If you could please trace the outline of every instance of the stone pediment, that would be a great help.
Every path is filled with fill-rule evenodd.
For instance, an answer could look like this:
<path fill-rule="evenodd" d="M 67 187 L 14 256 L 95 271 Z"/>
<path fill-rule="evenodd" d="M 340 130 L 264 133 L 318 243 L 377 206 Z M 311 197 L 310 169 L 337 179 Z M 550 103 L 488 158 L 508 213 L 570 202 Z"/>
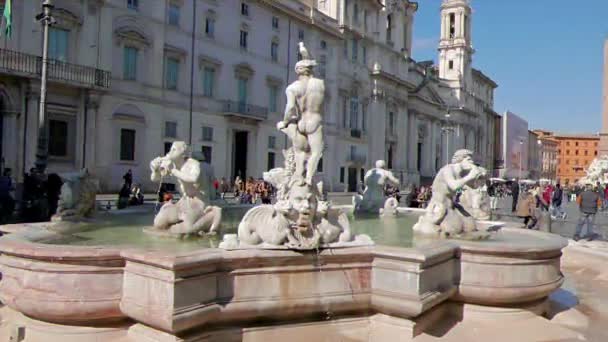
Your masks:
<path fill-rule="evenodd" d="M 429 84 L 421 90 L 418 94 L 421 97 L 425 99 L 436 103 L 442 104 L 445 102 L 444 101 L 432 84 Z"/>
<path fill-rule="evenodd" d="M 119 41 L 127 41 L 138 44 L 147 46 L 151 45 L 152 41 L 148 34 L 146 34 L 146 30 L 145 26 L 137 17 L 130 15 L 124 15 L 126 16 L 121 16 L 114 19 L 113 27 L 114 31 L 115 38 Z"/>

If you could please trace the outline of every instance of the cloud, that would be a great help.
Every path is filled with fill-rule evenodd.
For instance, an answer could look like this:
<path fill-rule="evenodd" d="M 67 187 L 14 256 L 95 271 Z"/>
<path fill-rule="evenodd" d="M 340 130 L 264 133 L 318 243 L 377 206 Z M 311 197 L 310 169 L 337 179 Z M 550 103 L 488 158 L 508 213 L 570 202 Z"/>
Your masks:
<path fill-rule="evenodd" d="M 425 38 L 414 38 L 412 46 L 413 51 L 423 51 L 433 49 L 433 50 L 437 48 L 439 39 L 437 38 L 439 37 L 429 37 Z"/>

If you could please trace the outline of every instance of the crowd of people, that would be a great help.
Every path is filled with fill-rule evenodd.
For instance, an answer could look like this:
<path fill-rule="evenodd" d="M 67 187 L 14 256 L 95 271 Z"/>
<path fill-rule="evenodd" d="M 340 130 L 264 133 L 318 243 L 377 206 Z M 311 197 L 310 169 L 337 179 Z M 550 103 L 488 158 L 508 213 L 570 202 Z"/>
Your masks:
<path fill-rule="evenodd" d="M 269 183 L 260 178 L 256 179 L 249 177 L 244 181 L 237 175 L 233 184 L 234 197 L 239 199 L 239 203 L 244 204 L 254 204 L 258 203 L 267 204 L 271 204 L 276 196 L 276 189 Z M 227 188 L 231 188 L 228 185 Z"/>

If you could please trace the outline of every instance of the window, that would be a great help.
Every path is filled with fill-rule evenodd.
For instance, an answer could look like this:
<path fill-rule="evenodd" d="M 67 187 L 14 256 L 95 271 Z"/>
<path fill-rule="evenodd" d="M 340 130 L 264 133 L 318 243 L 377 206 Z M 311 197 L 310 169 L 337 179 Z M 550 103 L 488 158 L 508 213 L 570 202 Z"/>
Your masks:
<path fill-rule="evenodd" d="M 566 150 L 566 155 L 569 155 L 570 153 L 570 151 L 568 150 Z"/>
<path fill-rule="evenodd" d="M 598 152 L 596 151 L 594 151 L 594 155 L 597 156 Z"/>
<path fill-rule="evenodd" d="M 448 65 L 449 69 L 452 70 L 453 70 L 454 66 L 454 62 L 453 60 L 449 60 Z"/>
<path fill-rule="evenodd" d="M 304 35 L 304 30 L 300 29 L 298 31 L 298 37 L 299 41 L 304 41 L 305 33 Z"/>
<path fill-rule="evenodd" d="M 174 90 L 177 89 L 179 69 L 179 60 L 175 58 L 166 58 L 166 63 L 165 88 Z"/>
<path fill-rule="evenodd" d="M 121 129 L 120 140 L 120 160 L 125 161 L 131 161 L 135 160 L 135 143 L 136 131 L 132 129 Z"/>
<path fill-rule="evenodd" d="M 137 65 L 138 49 L 131 47 L 124 47 L 123 74 L 123 79 L 128 80 L 136 80 L 137 72 Z"/>
<path fill-rule="evenodd" d="M 570 144 L 570 142 L 566 142 L 566 146 L 569 146 Z"/>
<path fill-rule="evenodd" d="M 244 30 L 241 30 L 240 33 L 240 47 L 243 49 L 247 49 L 248 43 L 248 32 Z"/>
<path fill-rule="evenodd" d="M 68 30 L 52 27 L 49 30 L 48 55 L 50 59 L 60 60 L 58 61 L 66 62 L 68 58 L 68 44 L 69 32 Z"/>
<path fill-rule="evenodd" d="M 172 146 L 172 142 L 164 142 L 164 154 L 166 155 L 170 150 Z"/>
<path fill-rule="evenodd" d="M 276 158 L 275 152 L 268 152 L 267 163 L 267 170 L 271 170 L 275 168 L 275 156 Z"/>
<path fill-rule="evenodd" d="M 392 40 L 392 16 L 390 13 L 388 16 L 387 14 L 386 25 L 387 23 L 386 30 L 386 40 L 387 42 L 391 42 Z"/>
<path fill-rule="evenodd" d="M 579 150 L 575 150 L 575 155 L 579 155 Z"/>
<path fill-rule="evenodd" d="M 205 33 L 207 37 L 212 38 L 214 37 L 215 27 L 215 19 L 210 17 L 207 17 L 205 21 Z"/>
<path fill-rule="evenodd" d="M 204 144 L 201 148 L 201 150 L 204 160 L 202 160 L 206 163 L 212 163 L 212 147 L 210 146 L 204 146 Z"/>
<path fill-rule="evenodd" d="M 575 146 L 579 146 L 579 143 L 577 142 L 575 142 Z"/>
<path fill-rule="evenodd" d="M 268 148 L 271 149 L 275 149 L 276 147 L 276 136 L 269 136 L 268 139 Z"/>
<path fill-rule="evenodd" d="M 127 0 L 127 6 L 129 9 L 133 9 L 137 10 L 138 8 L 138 6 L 139 0 Z"/>
<path fill-rule="evenodd" d="M 449 38 L 454 38 L 455 36 L 455 13 L 450 13 L 449 16 Z"/>
<path fill-rule="evenodd" d="M 320 45 L 321 49 L 326 50 L 327 48 L 327 42 L 325 40 L 321 40 L 320 43 Z"/>
<path fill-rule="evenodd" d="M 50 156 L 63 157 L 68 157 L 68 122 L 60 120 L 49 120 L 49 145 L 48 147 Z"/>
<path fill-rule="evenodd" d="M 364 11 L 363 18 L 364 22 L 363 24 L 364 32 L 367 32 L 368 30 L 368 18 L 369 14 L 367 9 L 365 10 Z"/>
<path fill-rule="evenodd" d="M 271 45 L 271 59 L 273 62 L 277 62 L 278 60 L 278 43 L 276 42 L 272 42 Z"/>
<path fill-rule="evenodd" d="M 203 74 L 203 95 L 209 97 L 213 97 L 214 89 L 215 73 L 215 69 L 212 67 L 204 67 Z"/>
<path fill-rule="evenodd" d="M 239 78 L 238 81 L 238 101 L 240 106 L 242 106 L 246 105 L 247 101 L 247 96 L 248 80 L 244 78 Z"/>
<path fill-rule="evenodd" d="M 165 131 L 164 133 L 165 137 L 172 138 L 177 138 L 177 122 L 167 121 L 165 123 Z"/>
<path fill-rule="evenodd" d="M 352 39 L 351 54 L 351 58 L 353 62 L 356 62 L 358 58 L 358 40 L 356 39 Z"/>
<path fill-rule="evenodd" d="M 324 55 L 320 55 L 319 58 L 318 71 L 319 75 L 321 78 L 325 78 L 326 76 L 326 56 Z"/>
<path fill-rule="evenodd" d="M 350 115 L 350 128 L 352 129 L 356 129 L 359 127 L 358 122 L 358 99 L 357 97 L 353 97 L 351 98 Z"/>
<path fill-rule="evenodd" d="M 340 183 L 344 183 L 345 181 L 345 169 L 344 167 L 340 167 L 339 180 Z"/>
<path fill-rule="evenodd" d="M 389 131 L 392 135 L 394 132 L 394 114 L 391 110 L 391 112 L 389 112 L 389 123 L 388 121 L 389 127 Z"/>
<path fill-rule="evenodd" d="M 179 26 L 180 16 L 180 8 L 177 4 L 171 3 L 168 8 L 168 21 L 169 25 L 175 26 Z"/>
<path fill-rule="evenodd" d="M 213 127 L 206 126 L 202 126 L 202 141 L 211 142 L 213 141 Z"/>
<path fill-rule="evenodd" d="M 280 29 L 279 28 L 279 18 L 274 16 L 272 18 L 272 28 L 276 30 Z"/>
<path fill-rule="evenodd" d="M 355 23 L 358 23 L 359 21 L 359 9 L 358 4 L 356 1 L 354 4 L 353 15 L 353 19 Z"/>
<path fill-rule="evenodd" d="M 588 150 L 585 150 L 584 153 L 587 157 L 588 154 Z"/>
<path fill-rule="evenodd" d="M 361 127 L 362 132 L 365 133 L 367 128 L 367 106 L 366 104 L 362 104 L 361 109 L 361 118 L 362 122 Z"/>
<path fill-rule="evenodd" d="M 278 87 L 274 85 L 273 86 L 269 86 L 269 112 L 273 113 L 277 112 L 277 103 Z"/>
<path fill-rule="evenodd" d="M 249 16 L 249 5 L 247 3 L 243 2 L 241 4 L 241 14 L 244 16 Z"/>
<path fill-rule="evenodd" d="M 348 115 L 347 108 L 347 99 L 348 98 L 344 97 L 342 99 L 342 114 L 343 112 L 342 119 L 342 127 L 345 128 L 347 127 L 347 119 Z"/>

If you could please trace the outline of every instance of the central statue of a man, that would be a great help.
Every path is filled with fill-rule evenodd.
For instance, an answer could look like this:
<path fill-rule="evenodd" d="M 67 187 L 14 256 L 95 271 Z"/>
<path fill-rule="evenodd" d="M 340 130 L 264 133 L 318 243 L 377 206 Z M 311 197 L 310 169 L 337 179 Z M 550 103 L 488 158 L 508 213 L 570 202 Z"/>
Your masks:
<path fill-rule="evenodd" d="M 312 68 L 316 65 L 316 61 L 311 59 L 309 53 L 301 42 L 299 46 L 302 59 L 296 63 L 295 68 L 298 79 L 287 87 L 286 92 L 287 102 L 283 121 L 277 122 L 277 128 L 286 134 L 292 141 L 295 154 L 295 170 L 294 177 L 298 178 L 310 185 L 322 155 L 324 143 L 323 136 L 322 117 L 321 113 L 324 97 L 325 89 L 323 80 L 314 77 Z"/>

